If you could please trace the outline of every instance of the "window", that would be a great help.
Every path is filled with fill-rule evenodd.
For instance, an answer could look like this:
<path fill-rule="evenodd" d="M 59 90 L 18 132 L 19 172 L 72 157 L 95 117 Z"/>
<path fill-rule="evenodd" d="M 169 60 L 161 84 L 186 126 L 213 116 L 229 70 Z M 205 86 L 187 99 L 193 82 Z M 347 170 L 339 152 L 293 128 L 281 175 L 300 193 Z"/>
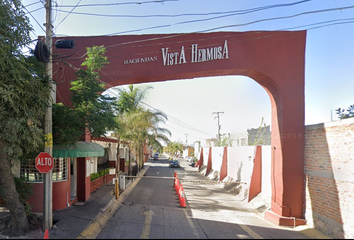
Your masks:
<path fill-rule="evenodd" d="M 22 163 L 21 166 L 20 173 L 20 177 L 24 178 L 25 181 L 30 182 L 43 182 L 44 174 L 39 172 L 35 166 L 35 161 L 36 160 L 32 159 L 26 163 Z M 68 159 L 62 158 L 54 158 L 54 163 L 52 171 L 52 180 L 53 182 L 62 181 L 68 180 Z"/>

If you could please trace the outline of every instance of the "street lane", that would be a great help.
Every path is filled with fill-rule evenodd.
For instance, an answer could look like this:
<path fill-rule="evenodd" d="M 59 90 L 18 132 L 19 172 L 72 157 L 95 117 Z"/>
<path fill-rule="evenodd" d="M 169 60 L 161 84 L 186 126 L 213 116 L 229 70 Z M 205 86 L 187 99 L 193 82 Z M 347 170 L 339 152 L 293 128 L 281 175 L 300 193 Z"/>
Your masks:
<path fill-rule="evenodd" d="M 173 179 L 142 178 L 134 188 L 106 225 L 97 238 L 102 239 L 181 239 L 266 239 L 270 238 L 283 239 L 305 239 L 310 237 L 289 228 L 277 226 L 267 221 L 248 206 L 246 202 L 234 196 L 215 184 L 190 182 L 183 182 L 183 180 L 207 180 L 198 173 L 196 168 L 189 166 L 186 160 L 180 158 L 181 168 L 169 168 L 169 160 L 165 158 L 160 158 L 149 163 L 149 167 L 144 176 L 161 177 L 173 177 L 175 171 L 182 182 L 186 196 L 187 208 L 182 208 L 173 186 Z"/>
<path fill-rule="evenodd" d="M 173 186 L 173 179 L 156 179 L 142 178 L 124 202 L 107 224 L 98 237 L 100 239 L 130 239 L 134 238 L 151 239 L 168 239 L 175 238 L 194 239 L 207 238 L 201 228 L 195 226 L 199 224 L 194 219 L 190 218 L 188 211 L 184 208 L 179 207 L 180 203 Z M 183 168 L 169 168 L 169 161 L 165 158 L 161 158 L 153 162 L 145 175 L 157 177 L 173 177 L 175 170 L 179 175 L 185 172 Z"/>

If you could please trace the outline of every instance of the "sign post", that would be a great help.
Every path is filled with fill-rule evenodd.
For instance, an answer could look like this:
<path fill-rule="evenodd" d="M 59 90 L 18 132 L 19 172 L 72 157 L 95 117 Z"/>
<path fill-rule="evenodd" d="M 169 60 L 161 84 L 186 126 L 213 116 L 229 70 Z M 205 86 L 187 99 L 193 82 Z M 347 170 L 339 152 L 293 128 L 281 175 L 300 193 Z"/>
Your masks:
<path fill-rule="evenodd" d="M 54 160 L 50 154 L 46 152 L 41 152 L 35 159 L 35 166 L 38 170 L 40 172 L 44 174 L 43 183 L 44 183 L 43 192 L 43 230 L 51 229 L 52 227 L 52 174 L 51 170 L 52 170 L 54 164 Z"/>
<path fill-rule="evenodd" d="M 47 229 L 52 229 L 53 222 L 52 219 L 52 191 L 53 193 L 52 184 L 52 171 L 48 170 L 50 171 L 44 174 L 43 189 L 44 202 L 43 217 L 43 232 Z M 53 34 L 52 27 L 52 0 L 45 0 L 46 4 L 45 3 L 46 15 L 45 17 L 46 21 L 45 25 L 46 29 L 46 33 L 45 44 L 47 45 L 49 52 L 49 61 L 45 64 L 46 68 L 46 73 L 51 81 L 53 77 L 52 62 L 52 38 Z M 52 119 L 52 103 L 56 103 L 56 84 L 52 83 L 51 85 L 52 89 L 51 94 L 51 99 L 48 103 L 46 110 L 45 119 L 45 147 L 44 151 L 48 153 L 51 157 L 52 153 L 53 144 L 52 127 L 53 122 Z"/>

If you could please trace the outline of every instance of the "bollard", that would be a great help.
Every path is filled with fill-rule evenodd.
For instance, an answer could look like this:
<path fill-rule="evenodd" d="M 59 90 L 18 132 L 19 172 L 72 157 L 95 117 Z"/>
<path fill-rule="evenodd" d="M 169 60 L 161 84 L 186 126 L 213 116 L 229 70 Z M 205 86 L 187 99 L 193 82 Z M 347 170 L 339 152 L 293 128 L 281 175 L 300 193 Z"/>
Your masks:
<path fill-rule="evenodd" d="M 120 189 L 125 190 L 126 188 L 125 177 L 126 176 L 122 174 L 121 176 L 120 174 L 120 182 L 119 180 Z"/>
<path fill-rule="evenodd" d="M 48 229 L 45 230 L 44 239 L 49 239 L 49 234 Z"/>
<path fill-rule="evenodd" d="M 118 178 L 119 180 L 118 175 L 120 174 L 116 173 L 115 189 L 115 199 L 118 199 L 119 197 L 119 189 Z"/>

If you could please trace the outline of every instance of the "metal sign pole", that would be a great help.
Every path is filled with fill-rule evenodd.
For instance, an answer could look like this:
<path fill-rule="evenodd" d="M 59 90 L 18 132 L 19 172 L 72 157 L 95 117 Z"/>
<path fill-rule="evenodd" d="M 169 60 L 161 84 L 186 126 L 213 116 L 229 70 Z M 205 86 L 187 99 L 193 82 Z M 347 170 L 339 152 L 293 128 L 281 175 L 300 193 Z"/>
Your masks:
<path fill-rule="evenodd" d="M 52 229 L 52 169 L 48 173 L 44 173 L 44 180 L 43 178 L 44 184 L 43 193 L 44 199 L 43 204 L 44 202 L 43 211 L 43 221 L 44 219 L 43 225 L 44 231 L 47 229 Z M 52 92 L 52 98 L 49 102 L 46 110 L 45 121 L 45 132 L 46 136 L 45 145 L 45 152 L 49 153 L 52 157 L 53 140 L 52 139 L 52 102 L 56 102 L 56 85 L 52 84 L 53 91 Z M 51 53 L 52 47 L 52 24 L 51 11 L 52 5 L 51 0 L 46 0 L 46 35 L 45 42 L 48 47 L 49 51 L 49 61 L 46 65 L 46 73 L 52 81 L 52 57 Z"/>

